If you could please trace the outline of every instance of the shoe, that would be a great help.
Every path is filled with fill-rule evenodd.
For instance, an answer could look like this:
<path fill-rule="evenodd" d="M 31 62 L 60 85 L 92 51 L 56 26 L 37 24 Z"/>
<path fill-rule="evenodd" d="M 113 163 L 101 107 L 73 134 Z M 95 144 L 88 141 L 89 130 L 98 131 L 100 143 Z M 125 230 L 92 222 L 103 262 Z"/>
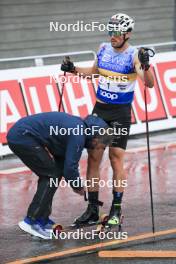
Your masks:
<path fill-rule="evenodd" d="M 121 212 L 121 204 L 116 204 L 112 203 L 111 210 L 110 209 L 109 219 L 107 223 L 108 225 L 115 226 L 120 224 Z"/>
<path fill-rule="evenodd" d="M 79 217 L 75 220 L 74 225 L 89 225 L 95 223 L 99 220 L 99 206 L 100 205 L 94 204 L 89 203 L 87 208 L 85 212 Z"/>
<path fill-rule="evenodd" d="M 43 219 L 41 218 L 36 220 L 41 224 L 42 225 L 43 225 L 46 230 L 53 230 L 53 225 L 55 225 L 55 222 L 49 218 L 47 219 Z"/>
<path fill-rule="evenodd" d="M 46 230 L 44 226 L 36 220 L 32 220 L 31 218 L 27 217 L 25 217 L 24 220 L 19 222 L 18 225 L 20 228 L 21 229 L 26 232 L 34 236 L 45 239 L 50 239 L 52 238 L 51 234 L 52 233 L 48 231 L 50 230 Z"/>

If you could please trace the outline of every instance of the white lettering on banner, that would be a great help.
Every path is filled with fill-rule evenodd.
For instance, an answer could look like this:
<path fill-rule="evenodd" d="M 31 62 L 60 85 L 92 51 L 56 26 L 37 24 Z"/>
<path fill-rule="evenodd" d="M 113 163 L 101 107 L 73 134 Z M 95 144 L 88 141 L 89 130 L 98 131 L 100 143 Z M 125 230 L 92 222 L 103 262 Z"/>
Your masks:
<path fill-rule="evenodd" d="M 176 78 L 176 69 L 168 69 L 170 70 L 166 70 L 164 74 L 164 79 L 166 86 L 166 88 L 167 86 L 169 90 L 173 92 L 176 92 L 176 81 L 175 83 L 171 82 L 171 78 Z M 176 107 L 176 98 L 173 99 L 172 97 L 171 102 L 172 106 L 175 107 Z"/>
<path fill-rule="evenodd" d="M 85 103 L 88 109 L 88 113 L 91 113 L 94 105 L 93 105 L 90 93 L 88 86 L 88 85 L 87 81 L 82 79 L 81 82 L 82 86 L 82 90 L 84 95 L 86 99 L 86 103 Z M 88 81 L 89 83 L 89 80 Z"/>
<path fill-rule="evenodd" d="M 21 117 L 8 91 L 7 90 L 3 90 L 1 91 L 0 92 L 0 120 L 1 118 L 0 127 L 0 132 L 3 133 L 7 132 L 7 124 L 14 123 L 19 119 L 21 118 Z M 12 114 L 8 114 L 7 111 L 8 107 L 9 108 Z"/>
<path fill-rule="evenodd" d="M 42 112 L 38 96 L 37 92 L 36 87 L 30 87 L 29 89 L 30 93 L 34 108 L 35 113 L 40 113 Z"/>
<path fill-rule="evenodd" d="M 51 85 L 46 85 L 46 90 L 48 97 L 48 98 L 50 105 L 52 111 L 57 111 L 58 109 L 58 107 L 55 95 L 53 90 L 53 86 Z"/>
<path fill-rule="evenodd" d="M 29 103 L 27 97 L 26 92 L 26 88 L 25 90 L 23 79 L 20 80 L 22 92 L 24 99 L 28 114 L 31 115 L 31 111 Z"/>
<path fill-rule="evenodd" d="M 78 106 L 80 106 L 84 103 L 86 103 L 86 99 L 84 98 L 85 99 L 81 98 L 75 98 L 74 91 L 72 90 L 74 90 L 70 81 L 69 83 L 64 84 L 66 85 L 66 88 L 69 95 L 69 101 L 71 106 L 72 112 L 75 115 L 79 115 Z"/>
<path fill-rule="evenodd" d="M 81 80 L 81 85 L 82 83 L 81 89 L 83 93 L 83 96 L 79 98 L 75 98 L 74 89 L 71 82 L 65 83 L 67 91 L 69 97 L 69 101 L 71 106 L 72 112 L 72 114 L 76 115 L 80 115 L 78 108 L 80 106 L 86 105 L 88 109 L 89 114 L 90 113 L 93 107 L 93 105 L 91 99 L 89 90 L 87 85 L 87 81 L 85 80 Z M 79 89 L 81 88 L 76 88 Z"/>
<path fill-rule="evenodd" d="M 158 105 L 158 100 L 156 92 L 154 88 L 152 89 L 148 88 L 148 90 L 150 94 L 151 102 L 147 104 L 147 106 L 148 112 L 152 112 L 156 110 Z M 142 96 L 141 91 L 139 87 L 139 83 L 138 82 L 136 83 L 135 92 L 136 92 L 135 95 L 137 99 L 137 101 L 140 107 L 144 112 L 145 110 L 145 105 L 144 100 Z"/>

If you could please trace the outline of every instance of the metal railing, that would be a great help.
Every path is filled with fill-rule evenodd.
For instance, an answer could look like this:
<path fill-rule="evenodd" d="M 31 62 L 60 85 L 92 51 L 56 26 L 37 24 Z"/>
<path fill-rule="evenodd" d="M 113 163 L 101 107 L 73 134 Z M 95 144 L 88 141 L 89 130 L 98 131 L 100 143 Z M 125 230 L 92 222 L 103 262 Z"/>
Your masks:
<path fill-rule="evenodd" d="M 81 51 L 62 53 L 58 53 L 46 55 L 30 56 L 22 57 L 18 57 L 10 58 L 0 59 L 0 62 L 1 64 L 6 63 L 14 63 L 22 62 L 24 63 L 28 61 L 33 61 L 32 66 L 39 66 L 48 65 L 48 63 L 45 63 L 47 59 L 56 59 L 60 57 L 69 56 L 78 56 L 91 55 L 95 61 L 96 57 L 96 53 L 95 52 L 91 50 L 86 50 L 88 51 Z M 155 50 L 157 48 L 173 46 L 174 51 L 176 48 L 176 41 L 172 41 L 170 42 L 157 43 L 147 44 L 137 45 L 136 47 L 138 48 L 142 46 L 143 47 L 149 47 L 154 49 Z M 14 66 L 15 69 L 15 64 L 17 68 L 18 67 L 15 63 Z M 24 66 L 27 67 L 27 66 L 28 65 Z"/>
<path fill-rule="evenodd" d="M 48 65 L 44 63 L 45 58 L 46 59 L 55 58 L 63 57 L 66 56 L 89 55 L 93 56 L 93 59 L 96 59 L 96 54 L 95 52 L 91 50 L 89 50 L 85 51 L 70 52 L 64 53 L 59 53 L 44 55 L 30 56 L 22 57 L 18 57 L 10 58 L 0 59 L 0 61 L 1 63 L 6 62 L 13 62 L 26 61 L 33 60 L 35 66 L 39 66 Z"/>
<path fill-rule="evenodd" d="M 137 45 L 136 47 L 138 48 L 142 46 L 143 47 L 150 47 L 156 49 L 154 48 L 163 47 L 172 46 L 176 46 L 176 41 L 172 41 L 170 42 L 157 43 L 149 44 Z"/>

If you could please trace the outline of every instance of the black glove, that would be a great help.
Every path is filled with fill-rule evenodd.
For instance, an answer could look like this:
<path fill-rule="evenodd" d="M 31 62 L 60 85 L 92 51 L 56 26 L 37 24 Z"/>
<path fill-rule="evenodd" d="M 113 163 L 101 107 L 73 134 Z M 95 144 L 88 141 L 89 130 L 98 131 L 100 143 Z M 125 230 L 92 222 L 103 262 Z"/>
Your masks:
<path fill-rule="evenodd" d="M 74 63 L 70 61 L 70 57 L 68 56 L 67 55 L 64 59 L 62 64 L 61 65 L 61 70 L 65 72 L 75 73 L 75 68 Z"/>
<path fill-rule="evenodd" d="M 149 57 L 149 49 L 142 47 L 141 47 L 138 52 L 138 58 L 141 64 L 142 69 L 146 71 L 150 68 L 149 59 L 150 55 Z"/>

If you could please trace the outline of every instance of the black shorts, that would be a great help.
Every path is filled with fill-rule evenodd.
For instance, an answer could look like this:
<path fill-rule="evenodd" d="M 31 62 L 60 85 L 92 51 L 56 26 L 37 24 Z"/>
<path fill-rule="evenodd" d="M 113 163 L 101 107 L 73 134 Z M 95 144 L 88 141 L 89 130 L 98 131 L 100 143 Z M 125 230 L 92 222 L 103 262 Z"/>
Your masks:
<path fill-rule="evenodd" d="M 118 147 L 124 149 L 126 149 L 128 137 L 129 137 L 130 128 L 131 122 L 131 104 L 117 104 L 119 105 L 111 104 L 106 104 L 98 102 L 96 102 L 92 113 L 95 113 L 106 122 L 109 126 L 113 128 L 114 134 L 113 138 L 112 143 L 109 147 Z"/>

